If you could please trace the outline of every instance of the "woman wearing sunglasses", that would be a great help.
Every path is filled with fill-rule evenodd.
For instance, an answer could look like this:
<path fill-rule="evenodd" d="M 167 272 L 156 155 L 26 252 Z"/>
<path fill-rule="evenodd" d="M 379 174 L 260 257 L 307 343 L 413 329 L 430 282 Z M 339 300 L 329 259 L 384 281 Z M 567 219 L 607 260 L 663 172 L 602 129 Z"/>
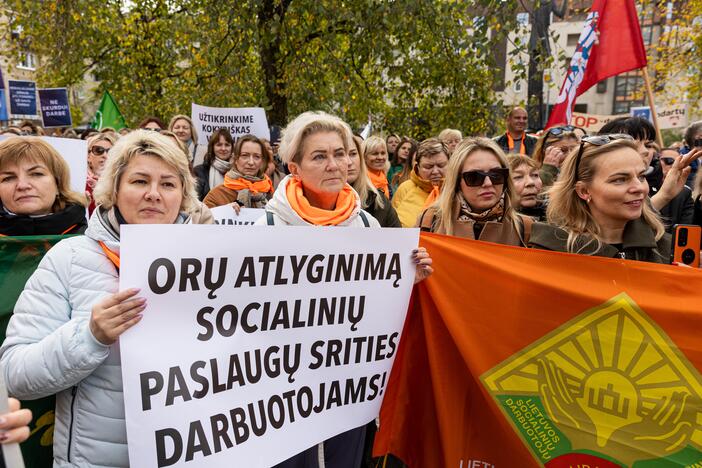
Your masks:
<path fill-rule="evenodd" d="M 570 154 L 564 162 L 559 179 L 551 189 L 547 217 L 549 224 L 535 223 L 529 244 L 534 247 L 549 250 L 660 263 L 668 263 L 671 244 L 670 236 L 665 233 L 664 226 L 648 200 L 648 184 L 645 177 L 647 167 L 633 138 L 628 135 L 600 135 L 583 138 L 578 150 Z"/>
<path fill-rule="evenodd" d="M 543 186 L 547 188 L 552 185 L 557 178 L 563 161 L 573 148 L 577 147 L 581 137 L 586 135 L 586 131 L 578 127 L 568 125 L 564 126 L 552 127 L 539 138 L 535 146 L 532 158 L 541 166 L 540 175 L 543 182 Z"/>
<path fill-rule="evenodd" d="M 88 209 L 90 215 L 96 206 L 92 196 L 94 188 L 98 181 L 107 160 L 108 152 L 116 142 L 116 137 L 111 133 L 98 133 L 88 138 L 88 153 L 87 160 L 88 164 L 87 173 L 86 186 L 85 190 L 90 202 Z"/>
<path fill-rule="evenodd" d="M 525 246 L 533 220 L 517 214 L 514 203 L 514 187 L 509 175 L 509 169 L 505 154 L 495 142 L 486 138 L 467 139 L 458 145 L 448 165 L 443 189 L 436 203 L 430 207 L 422 214 L 419 224 L 420 230 L 498 243 L 508 245 Z"/>

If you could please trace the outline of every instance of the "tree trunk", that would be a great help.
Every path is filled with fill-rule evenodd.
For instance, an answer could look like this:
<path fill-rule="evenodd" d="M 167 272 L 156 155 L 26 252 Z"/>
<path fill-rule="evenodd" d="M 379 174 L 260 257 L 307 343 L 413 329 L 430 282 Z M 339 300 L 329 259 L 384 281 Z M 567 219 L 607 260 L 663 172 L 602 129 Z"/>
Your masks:
<path fill-rule="evenodd" d="M 284 64 L 281 60 L 280 51 L 282 24 L 290 0 L 282 1 L 264 0 L 258 14 L 258 24 L 260 36 L 263 39 L 260 52 L 260 57 L 265 90 L 269 103 L 273 107 L 268 112 L 268 125 L 278 125 L 282 127 L 287 124 L 288 112 L 288 103 L 284 78 Z M 275 31 L 275 35 L 271 35 L 270 31 Z"/>

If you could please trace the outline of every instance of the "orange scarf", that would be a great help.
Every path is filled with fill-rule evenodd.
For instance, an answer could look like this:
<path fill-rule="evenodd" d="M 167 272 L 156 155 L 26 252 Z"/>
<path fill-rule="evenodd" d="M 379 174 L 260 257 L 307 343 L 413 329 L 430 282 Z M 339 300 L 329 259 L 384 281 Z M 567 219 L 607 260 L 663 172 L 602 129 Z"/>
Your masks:
<path fill-rule="evenodd" d="M 428 197 L 426 199 L 423 208 L 422 207 L 423 210 L 427 208 L 435 202 L 438 198 L 440 194 L 441 190 L 441 185 L 435 185 L 432 190 Z"/>
<path fill-rule="evenodd" d="M 350 185 L 346 184 L 338 195 L 335 210 L 326 210 L 314 207 L 310 203 L 304 195 L 302 184 L 299 179 L 289 176 L 286 187 L 286 193 L 287 199 L 292 209 L 303 219 L 309 223 L 318 226 L 335 226 L 345 221 L 352 215 L 356 205 L 356 194 Z"/>
<path fill-rule="evenodd" d="M 107 257 L 115 266 L 118 271 L 119 271 L 120 267 L 120 256 L 114 252 L 109 249 L 104 242 L 100 241 L 98 241 L 99 244 L 102 249 Z"/>
<path fill-rule="evenodd" d="M 264 174 L 263 179 L 258 181 L 250 181 L 243 177 L 236 178 L 232 178 L 227 175 L 224 179 L 224 186 L 235 191 L 248 190 L 254 194 L 263 193 L 273 193 L 273 185 L 269 177 Z"/>
<path fill-rule="evenodd" d="M 508 152 L 510 152 L 511 153 L 514 148 L 515 144 L 515 141 L 509 132 L 506 133 L 507 136 L 508 142 Z M 526 133 L 522 136 L 519 153 L 521 155 L 526 155 L 526 150 L 525 146 L 526 138 L 525 139 Z"/>
<path fill-rule="evenodd" d="M 379 171 L 368 169 L 367 171 L 371 181 L 374 187 L 383 191 L 386 197 L 386 198 L 390 199 L 389 185 L 388 182 L 387 177 L 385 172 L 381 170 Z"/>

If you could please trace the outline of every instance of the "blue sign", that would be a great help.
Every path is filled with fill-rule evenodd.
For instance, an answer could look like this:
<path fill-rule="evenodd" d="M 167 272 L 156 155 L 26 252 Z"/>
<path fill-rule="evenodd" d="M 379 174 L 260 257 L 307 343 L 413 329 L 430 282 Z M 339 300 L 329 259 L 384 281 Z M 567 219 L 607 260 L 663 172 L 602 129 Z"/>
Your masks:
<path fill-rule="evenodd" d="M 640 117 L 647 120 L 651 122 L 653 121 L 650 107 L 646 106 L 640 107 L 631 107 L 630 112 L 631 117 Z"/>
<path fill-rule="evenodd" d="M 0 121 L 5 121 L 9 120 L 8 114 L 6 94 L 6 90 L 0 88 Z"/>
<path fill-rule="evenodd" d="M 51 88 L 49 89 L 39 89 L 39 99 L 43 124 L 44 128 L 57 127 L 68 127 L 72 126 L 72 122 L 69 103 L 67 88 Z"/>
<path fill-rule="evenodd" d="M 5 121 L 9 120 L 8 114 L 6 94 L 3 75 L 0 68 L 0 121 Z"/>
<path fill-rule="evenodd" d="M 37 116 L 36 83 L 31 81 L 20 81 L 8 80 L 9 89 L 10 111 L 11 115 L 32 116 Z"/>

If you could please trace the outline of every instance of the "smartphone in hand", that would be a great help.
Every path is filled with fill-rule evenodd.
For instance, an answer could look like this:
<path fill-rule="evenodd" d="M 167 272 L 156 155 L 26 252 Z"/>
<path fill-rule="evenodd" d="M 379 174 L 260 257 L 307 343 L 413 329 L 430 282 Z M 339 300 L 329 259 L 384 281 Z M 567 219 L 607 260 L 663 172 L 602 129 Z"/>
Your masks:
<path fill-rule="evenodd" d="M 673 244 L 671 252 L 671 262 L 675 262 L 691 266 L 696 268 L 700 268 L 700 251 L 702 247 L 702 227 L 697 225 L 675 225 L 673 228 Z"/>

